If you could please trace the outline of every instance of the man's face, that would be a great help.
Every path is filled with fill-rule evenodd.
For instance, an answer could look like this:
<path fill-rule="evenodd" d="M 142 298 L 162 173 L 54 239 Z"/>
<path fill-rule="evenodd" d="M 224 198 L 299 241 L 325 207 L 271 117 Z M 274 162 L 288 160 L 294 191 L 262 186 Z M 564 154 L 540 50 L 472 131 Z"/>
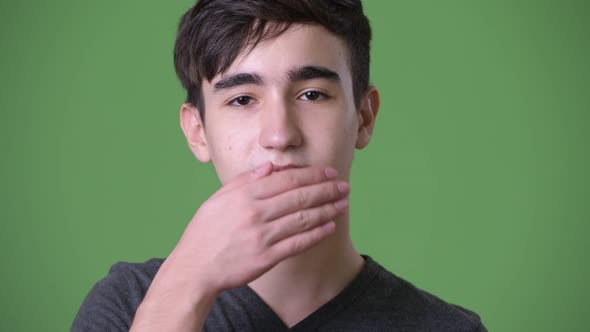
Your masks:
<path fill-rule="evenodd" d="M 238 174 L 256 167 L 269 160 L 276 166 L 331 166 L 338 170 L 342 179 L 348 179 L 355 146 L 363 148 L 368 142 L 357 142 L 362 116 L 355 110 L 347 47 L 342 39 L 319 26 L 305 25 L 294 25 L 278 37 L 259 43 L 249 54 L 241 54 L 226 72 L 213 78 L 211 82 L 203 81 L 202 89 L 205 107 L 205 126 L 199 126 L 199 120 L 191 119 L 200 141 L 193 150 L 201 161 L 212 161 L 222 184 L 226 183 Z M 183 115 L 182 122 L 187 121 Z"/>

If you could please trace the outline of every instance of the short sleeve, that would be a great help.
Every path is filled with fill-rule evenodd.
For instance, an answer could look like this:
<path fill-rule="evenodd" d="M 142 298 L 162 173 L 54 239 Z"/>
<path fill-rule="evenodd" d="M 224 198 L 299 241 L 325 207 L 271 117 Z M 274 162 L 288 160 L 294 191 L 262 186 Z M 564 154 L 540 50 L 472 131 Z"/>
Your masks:
<path fill-rule="evenodd" d="M 120 262 L 113 265 L 106 276 L 95 284 L 82 303 L 72 324 L 71 331 L 75 332 L 108 331 L 125 331 L 129 330 L 137 309 L 146 293 L 153 278 L 162 262 L 162 259 L 153 259 L 143 263 L 128 263 Z"/>

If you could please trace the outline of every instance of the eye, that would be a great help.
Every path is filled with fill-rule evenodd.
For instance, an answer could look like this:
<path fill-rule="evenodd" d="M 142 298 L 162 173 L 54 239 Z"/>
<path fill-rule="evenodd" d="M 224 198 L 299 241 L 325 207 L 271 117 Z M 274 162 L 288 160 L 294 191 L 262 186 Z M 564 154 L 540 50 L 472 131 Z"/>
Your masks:
<path fill-rule="evenodd" d="M 231 100 L 229 104 L 232 106 L 236 106 L 240 107 L 242 106 L 246 106 L 250 104 L 252 100 L 252 97 L 248 96 L 240 96 Z"/>
<path fill-rule="evenodd" d="M 329 97 L 327 95 L 321 92 L 315 90 L 311 90 L 304 93 L 299 97 L 301 98 L 305 98 L 302 100 L 312 101 L 316 101 L 326 99 Z"/>

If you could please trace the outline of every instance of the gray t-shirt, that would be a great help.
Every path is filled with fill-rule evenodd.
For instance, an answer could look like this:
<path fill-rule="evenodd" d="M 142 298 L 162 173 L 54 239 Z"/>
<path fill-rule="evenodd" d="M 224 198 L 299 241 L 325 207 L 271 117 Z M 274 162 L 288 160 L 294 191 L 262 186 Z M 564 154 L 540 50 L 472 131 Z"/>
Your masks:
<path fill-rule="evenodd" d="M 264 301 L 247 285 L 222 292 L 213 305 L 202 331 L 356 331 L 446 331 L 461 332 L 487 331 L 477 314 L 460 306 L 448 303 L 429 293 L 417 288 L 412 284 L 388 271 L 370 257 L 363 254 L 365 261 L 363 269 L 342 292 L 304 319 L 289 329 Z M 164 259 L 155 258 L 142 263 L 117 263 L 112 266 L 108 275 L 95 285 L 84 300 L 72 325 L 72 331 L 129 331 L 135 313 Z"/>

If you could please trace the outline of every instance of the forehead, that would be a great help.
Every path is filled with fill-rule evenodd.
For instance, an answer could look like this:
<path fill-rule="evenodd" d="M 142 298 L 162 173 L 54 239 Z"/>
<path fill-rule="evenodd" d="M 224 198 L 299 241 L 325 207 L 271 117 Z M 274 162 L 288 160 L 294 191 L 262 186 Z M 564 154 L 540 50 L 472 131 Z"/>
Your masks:
<path fill-rule="evenodd" d="M 204 85 L 212 85 L 227 76 L 239 73 L 256 73 L 270 81 L 283 81 L 287 79 L 286 74 L 295 67 L 310 66 L 318 66 L 326 68 L 339 74 L 344 84 L 350 83 L 349 52 L 343 39 L 318 25 L 312 25 L 294 24 L 285 32 L 274 38 L 263 41 L 250 50 L 244 50 L 224 73 L 216 75 L 211 82 L 204 81 Z"/>

